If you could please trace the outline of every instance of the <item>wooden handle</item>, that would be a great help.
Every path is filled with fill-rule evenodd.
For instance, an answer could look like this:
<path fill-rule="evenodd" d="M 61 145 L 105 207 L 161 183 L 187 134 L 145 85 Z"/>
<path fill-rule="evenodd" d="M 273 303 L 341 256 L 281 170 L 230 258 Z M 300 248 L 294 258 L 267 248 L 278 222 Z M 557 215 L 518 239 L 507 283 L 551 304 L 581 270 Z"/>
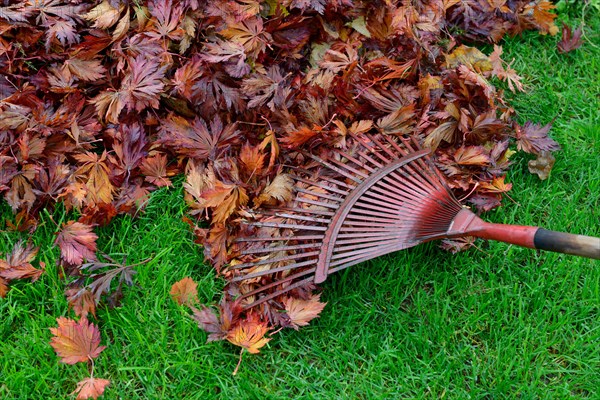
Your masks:
<path fill-rule="evenodd" d="M 550 251 L 581 256 L 596 259 L 600 259 L 600 238 L 559 232 L 539 228 L 535 234 L 533 239 L 535 248 Z"/>

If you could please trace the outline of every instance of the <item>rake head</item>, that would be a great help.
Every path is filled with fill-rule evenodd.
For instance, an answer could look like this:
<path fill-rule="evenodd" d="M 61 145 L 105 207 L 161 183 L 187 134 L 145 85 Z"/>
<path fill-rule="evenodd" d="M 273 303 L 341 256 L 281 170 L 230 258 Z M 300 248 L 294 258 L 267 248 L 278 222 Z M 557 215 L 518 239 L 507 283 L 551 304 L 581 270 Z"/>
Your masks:
<path fill-rule="evenodd" d="M 232 290 L 246 309 L 278 297 L 287 292 L 298 291 L 301 297 L 330 274 L 385 254 L 412 247 L 424 242 L 436 239 L 470 236 L 501 241 L 525 247 L 559 252 L 600 259 L 600 239 L 551 231 L 535 227 L 487 223 L 459 203 L 445 183 L 443 175 L 437 170 L 428 156 L 429 151 L 420 149 L 416 142 L 389 136 L 365 134 L 351 137 L 346 151 L 336 150 L 324 158 L 308 153 L 301 153 L 307 160 L 305 169 L 293 169 L 290 175 L 294 182 L 295 198 L 284 207 L 264 207 L 249 214 L 254 218 L 245 222 L 245 229 L 251 230 L 235 241 L 240 256 L 224 270 L 233 286 Z"/>
<path fill-rule="evenodd" d="M 326 159 L 307 153 L 302 155 L 312 161 L 307 169 L 295 169 L 291 175 L 296 195 L 293 201 L 285 207 L 266 207 L 254 212 L 255 221 L 247 221 L 248 228 L 253 230 L 251 234 L 237 240 L 241 256 L 250 260 L 229 266 L 226 273 L 233 274 L 232 282 L 241 286 L 241 294 L 249 308 L 298 288 L 323 282 L 329 274 L 382 255 L 411 247 L 427 241 L 443 237 L 447 233 L 454 218 L 463 208 L 448 189 L 441 174 L 433 166 L 428 156 L 429 151 L 419 149 L 415 143 L 386 136 L 361 135 L 353 138 L 353 143 L 347 151 L 336 150 Z M 258 283 L 257 288 L 244 292 L 244 283 Z"/>

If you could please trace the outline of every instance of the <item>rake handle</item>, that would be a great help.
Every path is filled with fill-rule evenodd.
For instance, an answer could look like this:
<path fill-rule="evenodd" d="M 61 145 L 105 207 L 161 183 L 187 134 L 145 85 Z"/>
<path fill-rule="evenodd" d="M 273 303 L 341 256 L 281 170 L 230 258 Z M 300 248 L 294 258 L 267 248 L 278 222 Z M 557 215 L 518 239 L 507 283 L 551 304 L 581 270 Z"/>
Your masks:
<path fill-rule="evenodd" d="M 480 230 L 473 232 L 474 236 L 482 238 L 500 241 L 530 248 L 581 256 L 594 259 L 600 259 L 600 238 L 554 231 L 536 227 L 488 223 L 484 223 Z"/>

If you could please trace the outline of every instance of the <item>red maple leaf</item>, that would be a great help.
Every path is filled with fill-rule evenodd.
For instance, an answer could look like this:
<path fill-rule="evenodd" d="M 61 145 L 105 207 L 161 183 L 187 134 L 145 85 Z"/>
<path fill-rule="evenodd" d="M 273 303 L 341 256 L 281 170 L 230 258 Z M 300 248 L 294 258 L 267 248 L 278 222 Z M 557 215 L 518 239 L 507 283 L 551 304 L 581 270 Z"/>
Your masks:
<path fill-rule="evenodd" d="M 558 51 L 561 53 L 566 53 L 574 50 L 580 47 L 583 43 L 582 37 L 583 33 L 583 27 L 581 26 L 577 27 L 573 32 L 570 27 L 563 23 L 562 32 L 562 36 L 561 40 L 557 44 Z"/>
<path fill-rule="evenodd" d="M 100 346 L 100 333 L 97 327 L 92 323 L 88 323 L 87 317 L 83 317 L 78 321 L 62 317 L 57 318 L 58 328 L 49 328 L 53 336 L 50 343 L 63 363 L 70 364 L 74 364 L 80 362 L 86 362 L 95 358 L 105 349 L 105 346 Z"/>
<path fill-rule="evenodd" d="M 81 265 L 84 260 L 96 260 L 96 244 L 97 236 L 92 230 L 92 226 L 77 222 L 71 221 L 63 226 L 57 237 L 55 242 L 59 247 L 61 251 L 61 258 L 71 265 Z"/>

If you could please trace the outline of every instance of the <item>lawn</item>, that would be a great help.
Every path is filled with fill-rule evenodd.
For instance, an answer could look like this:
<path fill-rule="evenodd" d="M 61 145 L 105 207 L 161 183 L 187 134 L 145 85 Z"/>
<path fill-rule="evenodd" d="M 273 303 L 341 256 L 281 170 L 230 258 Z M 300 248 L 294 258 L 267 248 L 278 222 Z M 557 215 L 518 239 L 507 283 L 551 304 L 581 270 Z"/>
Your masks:
<path fill-rule="evenodd" d="M 600 269 L 595 261 L 557 254 L 541 253 L 500 243 L 477 242 L 477 248 L 453 256 L 431 243 L 350 268 L 324 282 L 322 299 L 328 303 L 321 316 L 301 331 L 283 330 L 257 355 L 245 354 L 238 374 L 233 376 L 240 350 L 226 342 L 206 343 L 206 335 L 169 296 L 170 285 L 188 275 L 198 282 L 200 300 L 207 303 L 218 300 L 222 282 L 215 279 L 183 218 L 186 211 L 180 178 L 174 188 L 158 190 L 152 196 L 145 212 L 136 218 L 121 217 L 99 231 L 98 248 L 111 255 L 126 254 L 131 264 L 151 257 L 151 261 L 137 268 L 135 286 L 126 289 L 120 309 L 99 309 L 97 319 L 106 349 L 95 362 L 95 376 L 112 380 L 104 398 L 229 399 L 302 398 L 450 398 L 597 399 L 600 393 Z M 556 52 L 557 37 L 541 36 L 532 31 L 504 42 L 504 60 L 514 59 L 513 67 L 524 77 L 528 92 L 510 95 L 510 104 L 517 110 L 519 121 L 554 122 L 551 134 L 562 146 L 549 179 L 542 181 L 527 171 L 528 156 L 518 154 L 507 179 L 514 187 L 500 208 L 483 216 L 488 221 L 531 225 L 600 237 L 600 19 L 597 12 L 588 10 L 586 43 L 577 51 L 563 55 Z M 59 250 L 52 246 L 57 228 L 67 216 L 60 210 L 44 215 L 32 240 L 41 247 L 38 259 L 46 263 L 46 272 L 37 283 L 18 282 L 0 304 L 0 399 L 67 398 L 87 372 L 86 365 L 68 366 L 60 363 L 49 343 L 56 317 L 70 315 L 63 293 L 64 282 L 55 266 Z M 23 235 L 8 231 L 4 220 L 13 218 L 7 203 L 0 201 L 0 252 L 5 253 Z M 575 25 L 581 20 L 573 16 L 568 23 Z"/>

